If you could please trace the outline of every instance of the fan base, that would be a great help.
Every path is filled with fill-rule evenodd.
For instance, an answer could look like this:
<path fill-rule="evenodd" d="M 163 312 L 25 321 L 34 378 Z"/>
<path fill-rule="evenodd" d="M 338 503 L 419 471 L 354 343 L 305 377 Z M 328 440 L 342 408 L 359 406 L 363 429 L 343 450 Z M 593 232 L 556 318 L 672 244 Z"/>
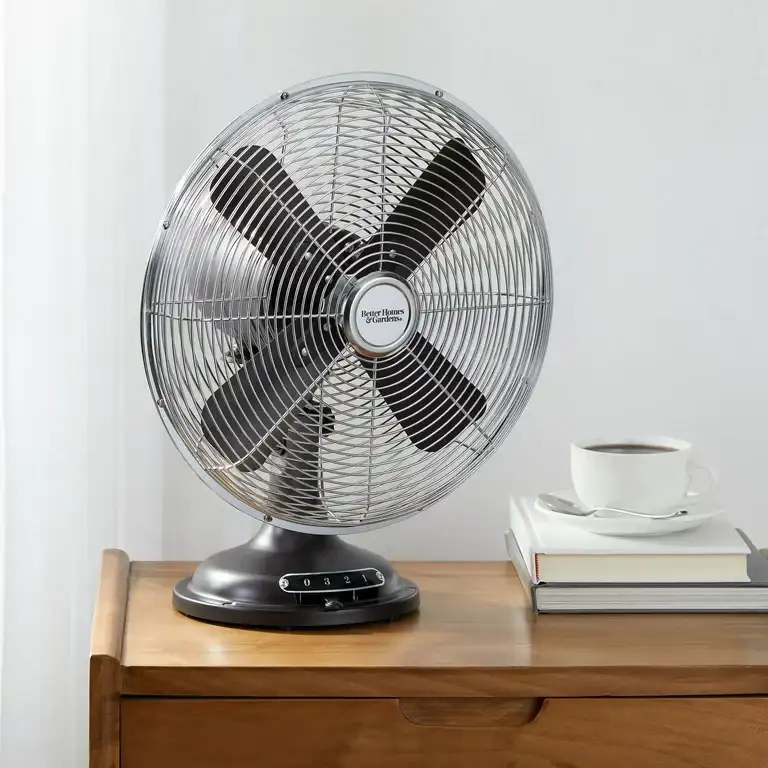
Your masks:
<path fill-rule="evenodd" d="M 193 575 L 180 581 L 173 590 L 173 606 L 182 613 L 194 618 L 217 623 L 266 628 L 301 629 L 341 626 L 396 619 L 418 609 L 420 591 L 414 583 L 400 576 L 386 559 L 344 541 L 337 536 L 312 535 L 288 531 L 265 524 L 254 538 L 243 545 L 214 554 L 200 564 Z M 344 586 L 345 576 L 358 585 L 363 573 L 374 585 L 354 588 Z M 335 589 L 323 587 L 328 580 Z M 309 588 L 304 587 L 305 577 L 309 582 Z"/>

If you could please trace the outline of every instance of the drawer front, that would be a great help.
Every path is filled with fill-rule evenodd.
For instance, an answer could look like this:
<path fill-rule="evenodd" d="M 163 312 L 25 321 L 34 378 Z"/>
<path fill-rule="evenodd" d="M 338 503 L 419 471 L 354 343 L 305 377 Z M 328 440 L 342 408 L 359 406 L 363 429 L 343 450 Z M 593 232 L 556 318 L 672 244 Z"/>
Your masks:
<path fill-rule="evenodd" d="M 121 707 L 121 768 L 212 768 L 318 768 L 463 768 L 474 765 L 486 768 L 646 768 L 731 768 L 764 768 L 768 763 L 768 698 L 577 699 L 516 700 L 512 699 L 327 699 L 295 700 L 126 698 Z"/>

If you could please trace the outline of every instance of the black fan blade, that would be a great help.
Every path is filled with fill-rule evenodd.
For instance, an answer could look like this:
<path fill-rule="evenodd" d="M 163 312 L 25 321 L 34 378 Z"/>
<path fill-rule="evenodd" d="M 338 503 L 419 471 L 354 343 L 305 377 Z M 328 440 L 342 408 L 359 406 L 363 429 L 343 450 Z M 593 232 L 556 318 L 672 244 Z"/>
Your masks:
<path fill-rule="evenodd" d="M 440 352 L 425 338 L 417 332 L 407 348 L 395 357 L 374 359 L 359 354 L 358 358 L 413 444 L 419 449 L 432 452 L 442 449 L 460 434 L 466 427 L 485 413 L 487 402 L 483 394 Z"/>
<path fill-rule="evenodd" d="M 216 210 L 281 270 L 290 266 L 294 259 L 302 259 L 314 239 L 321 238 L 327 229 L 275 156 L 265 148 L 258 146 L 246 146 L 238 149 L 216 174 L 211 184 L 210 196 Z"/>
<path fill-rule="evenodd" d="M 274 311 L 282 311 L 292 305 L 296 312 L 311 311 L 319 301 L 320 292 L 315 286 L 323 287 L 340 274 L 327 257 L 329 249 L 339 249 L 348 233 L 331 228 L 321 220 L 275 156 L 265 148 L 253 145 L 239 148 L 215 175 L 210 187 L 210 197 L 215 208 L 273 264 L 274 270 L 269 307 Z"/>
<path fill-rule="evenodd" d="M 486 181 L 484 173 L 466 145 L 460 139 L 451 139 L 442 148 L 399 202 L 384 224 L 382 230 L 367 241 L 360 255 L 358 272 L 363 274 L 383 268 L 406 279 L 426 259 L 438 243 L 474 211 L 484 190 Z"/>
<path fill-rule="evenodd" d="M 344 346 L 344 341 L 335 326 L 325 330 L 317 323 L 297 321 L 287 325 L 269 344 L 262 347 L 234 374 L 208 398 L 203 408 L 201 419 L 204 437 L 221 454 L 243 471 L 253 471 L 259 468 L 280 443 L 290 425 L 279 428 L 279 424 L 290 419 L 295 409 L 301 406 L 308 392 L 334 361 Z"/>

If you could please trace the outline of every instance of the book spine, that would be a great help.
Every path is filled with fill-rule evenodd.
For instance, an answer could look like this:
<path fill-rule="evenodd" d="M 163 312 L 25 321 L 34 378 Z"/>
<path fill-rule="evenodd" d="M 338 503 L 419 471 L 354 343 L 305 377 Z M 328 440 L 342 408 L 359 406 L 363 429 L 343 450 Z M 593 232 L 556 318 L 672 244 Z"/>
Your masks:
<path fill-rule="evenodd" d="M 538 564 L 536 558 L 536 554 L 540 549 L 537 535 L 524 510 L 524 504 L 525 500 L 513 498 L 510 500 L 511 520 L 511 526 L 521 553 L 525 560 L 526 567 L 534 583 L 538 581 Z"/>
<path fill-rule="evenodd" d="M 513 565 L 519 582 L 526 597 L 534 613 L 538 613 L 538 610 L 536 597 L 537 585 L 531 583 L 530 575 L 517 541 L 512 530 L 507 530 L 505 537 L 508 554 Z"/>

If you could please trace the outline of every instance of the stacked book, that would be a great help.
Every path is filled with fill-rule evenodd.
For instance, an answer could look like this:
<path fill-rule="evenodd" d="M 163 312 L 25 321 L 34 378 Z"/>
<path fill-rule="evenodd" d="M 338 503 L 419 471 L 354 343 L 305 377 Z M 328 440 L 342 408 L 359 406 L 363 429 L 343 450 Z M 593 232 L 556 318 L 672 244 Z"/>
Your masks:
<path fill-rule="evenodd" d="M 768 612 L 768 562 L 743 533 L 719 516 L 692 530 L 658 537 L 628 538 L 602 536 L 540 513 L 535 506 L 535 498 L 513 498 L 510 505 L 510 528 L 506 535 L 508 552 L 536 613 L 719 612 Z"/>

